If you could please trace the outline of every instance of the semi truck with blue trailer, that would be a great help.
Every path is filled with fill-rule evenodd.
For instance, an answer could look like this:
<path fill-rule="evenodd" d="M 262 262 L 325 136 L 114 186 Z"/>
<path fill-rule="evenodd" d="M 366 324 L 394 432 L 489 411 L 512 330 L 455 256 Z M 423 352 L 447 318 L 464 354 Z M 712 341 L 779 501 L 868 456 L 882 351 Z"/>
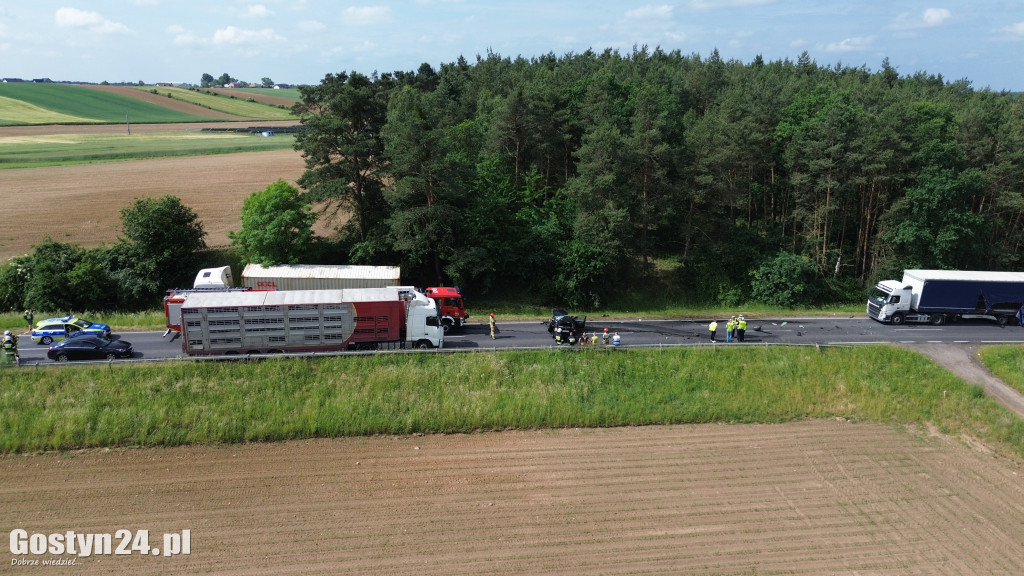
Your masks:
<path fill-rule="evenodd" d="M 877 284 L 867 302 L 867 316 L 882 322 L 900 326 L 906 322 L 939 325 L 949 321 L 964 318 L 986 318 L 996 321 L 1001 326 L 1011 323 L 1019 323 L 1024 305 L 1024 272 L 965 271 L 906 269 L 902 280 L 884 280 Z"/>

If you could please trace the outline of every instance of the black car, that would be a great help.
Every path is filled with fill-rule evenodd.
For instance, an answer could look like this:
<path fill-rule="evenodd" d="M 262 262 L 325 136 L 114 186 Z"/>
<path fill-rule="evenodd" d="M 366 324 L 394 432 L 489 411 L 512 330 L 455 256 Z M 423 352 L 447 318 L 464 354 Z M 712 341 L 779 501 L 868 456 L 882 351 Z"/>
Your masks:
<path fill-rule="evenodd" d="M 552 317 L 548 322 L 548 330 L 552 335 L 556 342 L 560 344 L 565 343 L 574 344 L 586 329 L 586 316 L 581 320 L 577 316 L 573 316 L 561 309 L 554 309 L 552 313 Z"/>
<path fill-rule="evenodd" d="M 56 361 L 106 359 L 111 360 L 117 358 L 130 358 L 134 355 L 131 343 L 121 340 L 114 340 L 100 336 L 90 335 L 82 335 L 67 339 L 50 346 L 47 353 L 48 358 Z"/>

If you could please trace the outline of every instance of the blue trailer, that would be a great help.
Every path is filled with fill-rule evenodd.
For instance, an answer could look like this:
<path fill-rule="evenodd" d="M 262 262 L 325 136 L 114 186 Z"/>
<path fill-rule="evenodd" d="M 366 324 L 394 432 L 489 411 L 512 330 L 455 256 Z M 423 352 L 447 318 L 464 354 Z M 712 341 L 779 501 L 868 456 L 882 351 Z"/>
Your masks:
<path fill-rule="evenodd" d="M 887 280 L 878 283 L 867 303 L 867 316 L 882 322 L 898 325 L 907 322 L 925 322 L 938 325 L 950 320 L 965 317 L 980 317 L 992 319 L 1002 325 L 1013 322 L 1020 323 L 1024 303 L 1024 272 L 961 271 L 939 270 L 905 270 L 903 281 Z"/>

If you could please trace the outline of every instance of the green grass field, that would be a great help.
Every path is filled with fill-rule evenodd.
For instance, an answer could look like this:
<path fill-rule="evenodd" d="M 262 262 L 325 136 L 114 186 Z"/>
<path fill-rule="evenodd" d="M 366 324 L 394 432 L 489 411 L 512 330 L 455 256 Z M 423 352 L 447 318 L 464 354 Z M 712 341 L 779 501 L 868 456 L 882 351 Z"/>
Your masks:
<path fill-rule="evenodd" d="M 236 88 L 231 90 L 247 93 L 278 98 L 283 98 L 297 101 L 301 100 L 301 95 L 298 88 L 291 88 L 282 89 L 264 88 Z"/>
<path fill-rule="evenodd" d="M 136 99 L 73 85 L 53 83 L 20 83 L 0 83 L 0 126 L 36 124 L 85 123 L 125 123 L 126 113 L 132 123 L 171 123 L 209 121 L 209 119 L 182 113 Z M 46 110 L 51 116 L 42 115 L 39 110 Z M 26 114 L 33 109 L 35 114 Z"/>
<path fill-rule="evenodd" d="M 692 423 L 770 423 L 833 417 L 898 425 L 928 425 L 954 437 L 973 436 L 1000 450 L 1024 457 L 1024 423 L 985 395 L 915 353 L 897 347 L 873 346 L 860 348 L 780 348 L 635 350 L 617 349 L 499 352 L 464 354 L 396 354 L 310 359 L 280 358 L 247 362 L 188 362 L 61 367 L 0 371 L 0 453 L 110 446 L 164 446 L 382 434 L 443 433 L 566 427 L 597 427 Z"/>
<path fill-rule="evenodd" d="M 174 87 L 163 87 L 141 86 L 134 89 L 150 92 L 155 90 L 158 95 L 170 95 L 171 98 L 186 102 L 217 111 L 235 115 L 244 118 L 266 120 L 285 120 L 296 119 L 287 107 L 282 108 L 253 101 L 251 102 L 244 98 L 220 95 L 202 90 L 191 90 Z"/>
<path fill-rule="evenodd" d="M 126 131 L 120 134 L 73 134 L 0 138 L 0 170 L 7 169 L 174 156 L 183 156 L 288 149 L 293 148 L 294 138 L 289 134 L 279 134 L 269 138 L 251 134 L 202 132 L 176 132 L 137 134 L 128 135 Z"/>

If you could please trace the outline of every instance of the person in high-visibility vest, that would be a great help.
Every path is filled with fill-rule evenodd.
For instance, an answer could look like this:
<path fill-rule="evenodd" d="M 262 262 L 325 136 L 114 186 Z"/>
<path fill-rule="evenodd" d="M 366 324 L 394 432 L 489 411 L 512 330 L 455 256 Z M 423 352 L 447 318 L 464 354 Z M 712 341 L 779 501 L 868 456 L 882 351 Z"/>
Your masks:
<path fill-rule="evenodd" d="M 726 341 L 727 343 L 731 342 L 733 337 L 736 326 L 736 321 L 735 317 L 731 317 L 727 322 L 726 327 Z"/>
<path fill-rule="evenodd" d="M 747 329 L 747 322 L 744 317 L 740 315 L 737 322 L 737 335 L 739 342 L 744 342 L 746 327 Z"/>
<path fill-rule="evenodd" d="M 708 327 L 710 334 L 711 341 L 715 343 L 716 334 L 718 325 L 716 320 L 712 320 Z"/>

